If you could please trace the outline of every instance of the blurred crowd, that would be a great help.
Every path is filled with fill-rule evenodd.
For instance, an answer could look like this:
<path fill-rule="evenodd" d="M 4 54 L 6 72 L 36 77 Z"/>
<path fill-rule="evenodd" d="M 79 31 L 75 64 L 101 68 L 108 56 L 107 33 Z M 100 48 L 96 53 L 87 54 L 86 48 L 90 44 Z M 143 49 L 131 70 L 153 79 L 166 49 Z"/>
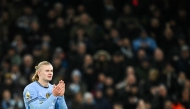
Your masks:
<path fill-rule="evenodd" d="M 45 60 L 51 62 L 54 68 L 54 76 L 51 83 L 56 85 L 61 78 L 66 84 L 65 99 L 69 109 L 190 109 L 190 22 L 190 13 L 189 0 L 0 0 L 0 109 L 24 109 L 23 98 L 22 92 L 25 86 L 33 81 L 30 80 L 35 71 L 34 66 L 40 62 Z"/>

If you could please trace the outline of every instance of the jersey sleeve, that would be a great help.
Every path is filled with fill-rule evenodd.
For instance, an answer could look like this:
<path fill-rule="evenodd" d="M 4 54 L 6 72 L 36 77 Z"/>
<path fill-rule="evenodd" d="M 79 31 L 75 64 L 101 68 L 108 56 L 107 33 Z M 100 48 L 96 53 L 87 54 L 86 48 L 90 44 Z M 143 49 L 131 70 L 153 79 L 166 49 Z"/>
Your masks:
<path fill-rule="evenodd" d="M 65 101 L 64 96 L 59 96 L 57 101 L 56 102 L 55 108 L 56 107 L 55 109 L 68 109 Z"/>
<path fill-rule="evenodd" d="M 36 88 L 30 87 L 31 88 L 26 87 L 23 93 L 23 94 L 25 105 L 26 103 L 29 108 L 30 106 L 30 109 L 47 109 L 52 106 L 53 106 L 57 99 L 57 97 L 53 96 L 53 94 L 51 94 L 51 96 L 45 101 L 41 104 L 40 103 L 38 97 L 37 93 L 38 94 L 35 89 Z"/>
<path fill-rule="evenodd" d="M 23 94 L 24 102 L 28 104 L 30 104 L 32 102 L 37 100 L 38 99 L 36 90 L 33 90 L 35 89 L 31 87 L 30 89 L 30 87 L 26 87 L 24 90 Z"/>

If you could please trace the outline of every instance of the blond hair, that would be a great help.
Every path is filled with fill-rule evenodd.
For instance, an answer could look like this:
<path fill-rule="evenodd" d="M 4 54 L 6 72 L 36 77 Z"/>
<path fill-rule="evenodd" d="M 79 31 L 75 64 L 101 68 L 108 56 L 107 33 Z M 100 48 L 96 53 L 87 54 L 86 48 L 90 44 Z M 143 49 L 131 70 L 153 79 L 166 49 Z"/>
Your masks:
<path fill-rule="evenodd" d="M 36 72 L 35 73 L 32 78 L 32 81 L 38 81 L 39 79 L 38 73 L 40 68 L 44 65 L 52 65 L 50 63 L 46 61 L 43 61 L 41 62 L 36 66 L 35 67 Z"/>

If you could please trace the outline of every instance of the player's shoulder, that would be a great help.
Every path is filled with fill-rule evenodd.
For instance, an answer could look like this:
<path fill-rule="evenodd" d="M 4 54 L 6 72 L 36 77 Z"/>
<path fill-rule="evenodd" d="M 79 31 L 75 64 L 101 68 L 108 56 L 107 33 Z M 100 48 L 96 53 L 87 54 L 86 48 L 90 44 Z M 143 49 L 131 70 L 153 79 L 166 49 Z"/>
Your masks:
<path fill-rule="evenodd" d="M 30 89 L 31 90 L 36 88 L 36 82 L 33 82 L 29 84 L 23 89 L 25 90 Z"/>

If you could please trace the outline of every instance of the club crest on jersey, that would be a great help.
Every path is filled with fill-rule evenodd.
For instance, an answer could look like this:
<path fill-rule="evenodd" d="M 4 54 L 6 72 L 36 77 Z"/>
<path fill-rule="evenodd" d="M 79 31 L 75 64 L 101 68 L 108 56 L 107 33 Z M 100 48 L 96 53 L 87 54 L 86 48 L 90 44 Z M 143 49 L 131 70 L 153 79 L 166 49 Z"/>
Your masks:
<path fill-rule="evenodd" d="M 46 98 L 49 98 L 50 94 L 48 93 L 46 93 Z"/>

